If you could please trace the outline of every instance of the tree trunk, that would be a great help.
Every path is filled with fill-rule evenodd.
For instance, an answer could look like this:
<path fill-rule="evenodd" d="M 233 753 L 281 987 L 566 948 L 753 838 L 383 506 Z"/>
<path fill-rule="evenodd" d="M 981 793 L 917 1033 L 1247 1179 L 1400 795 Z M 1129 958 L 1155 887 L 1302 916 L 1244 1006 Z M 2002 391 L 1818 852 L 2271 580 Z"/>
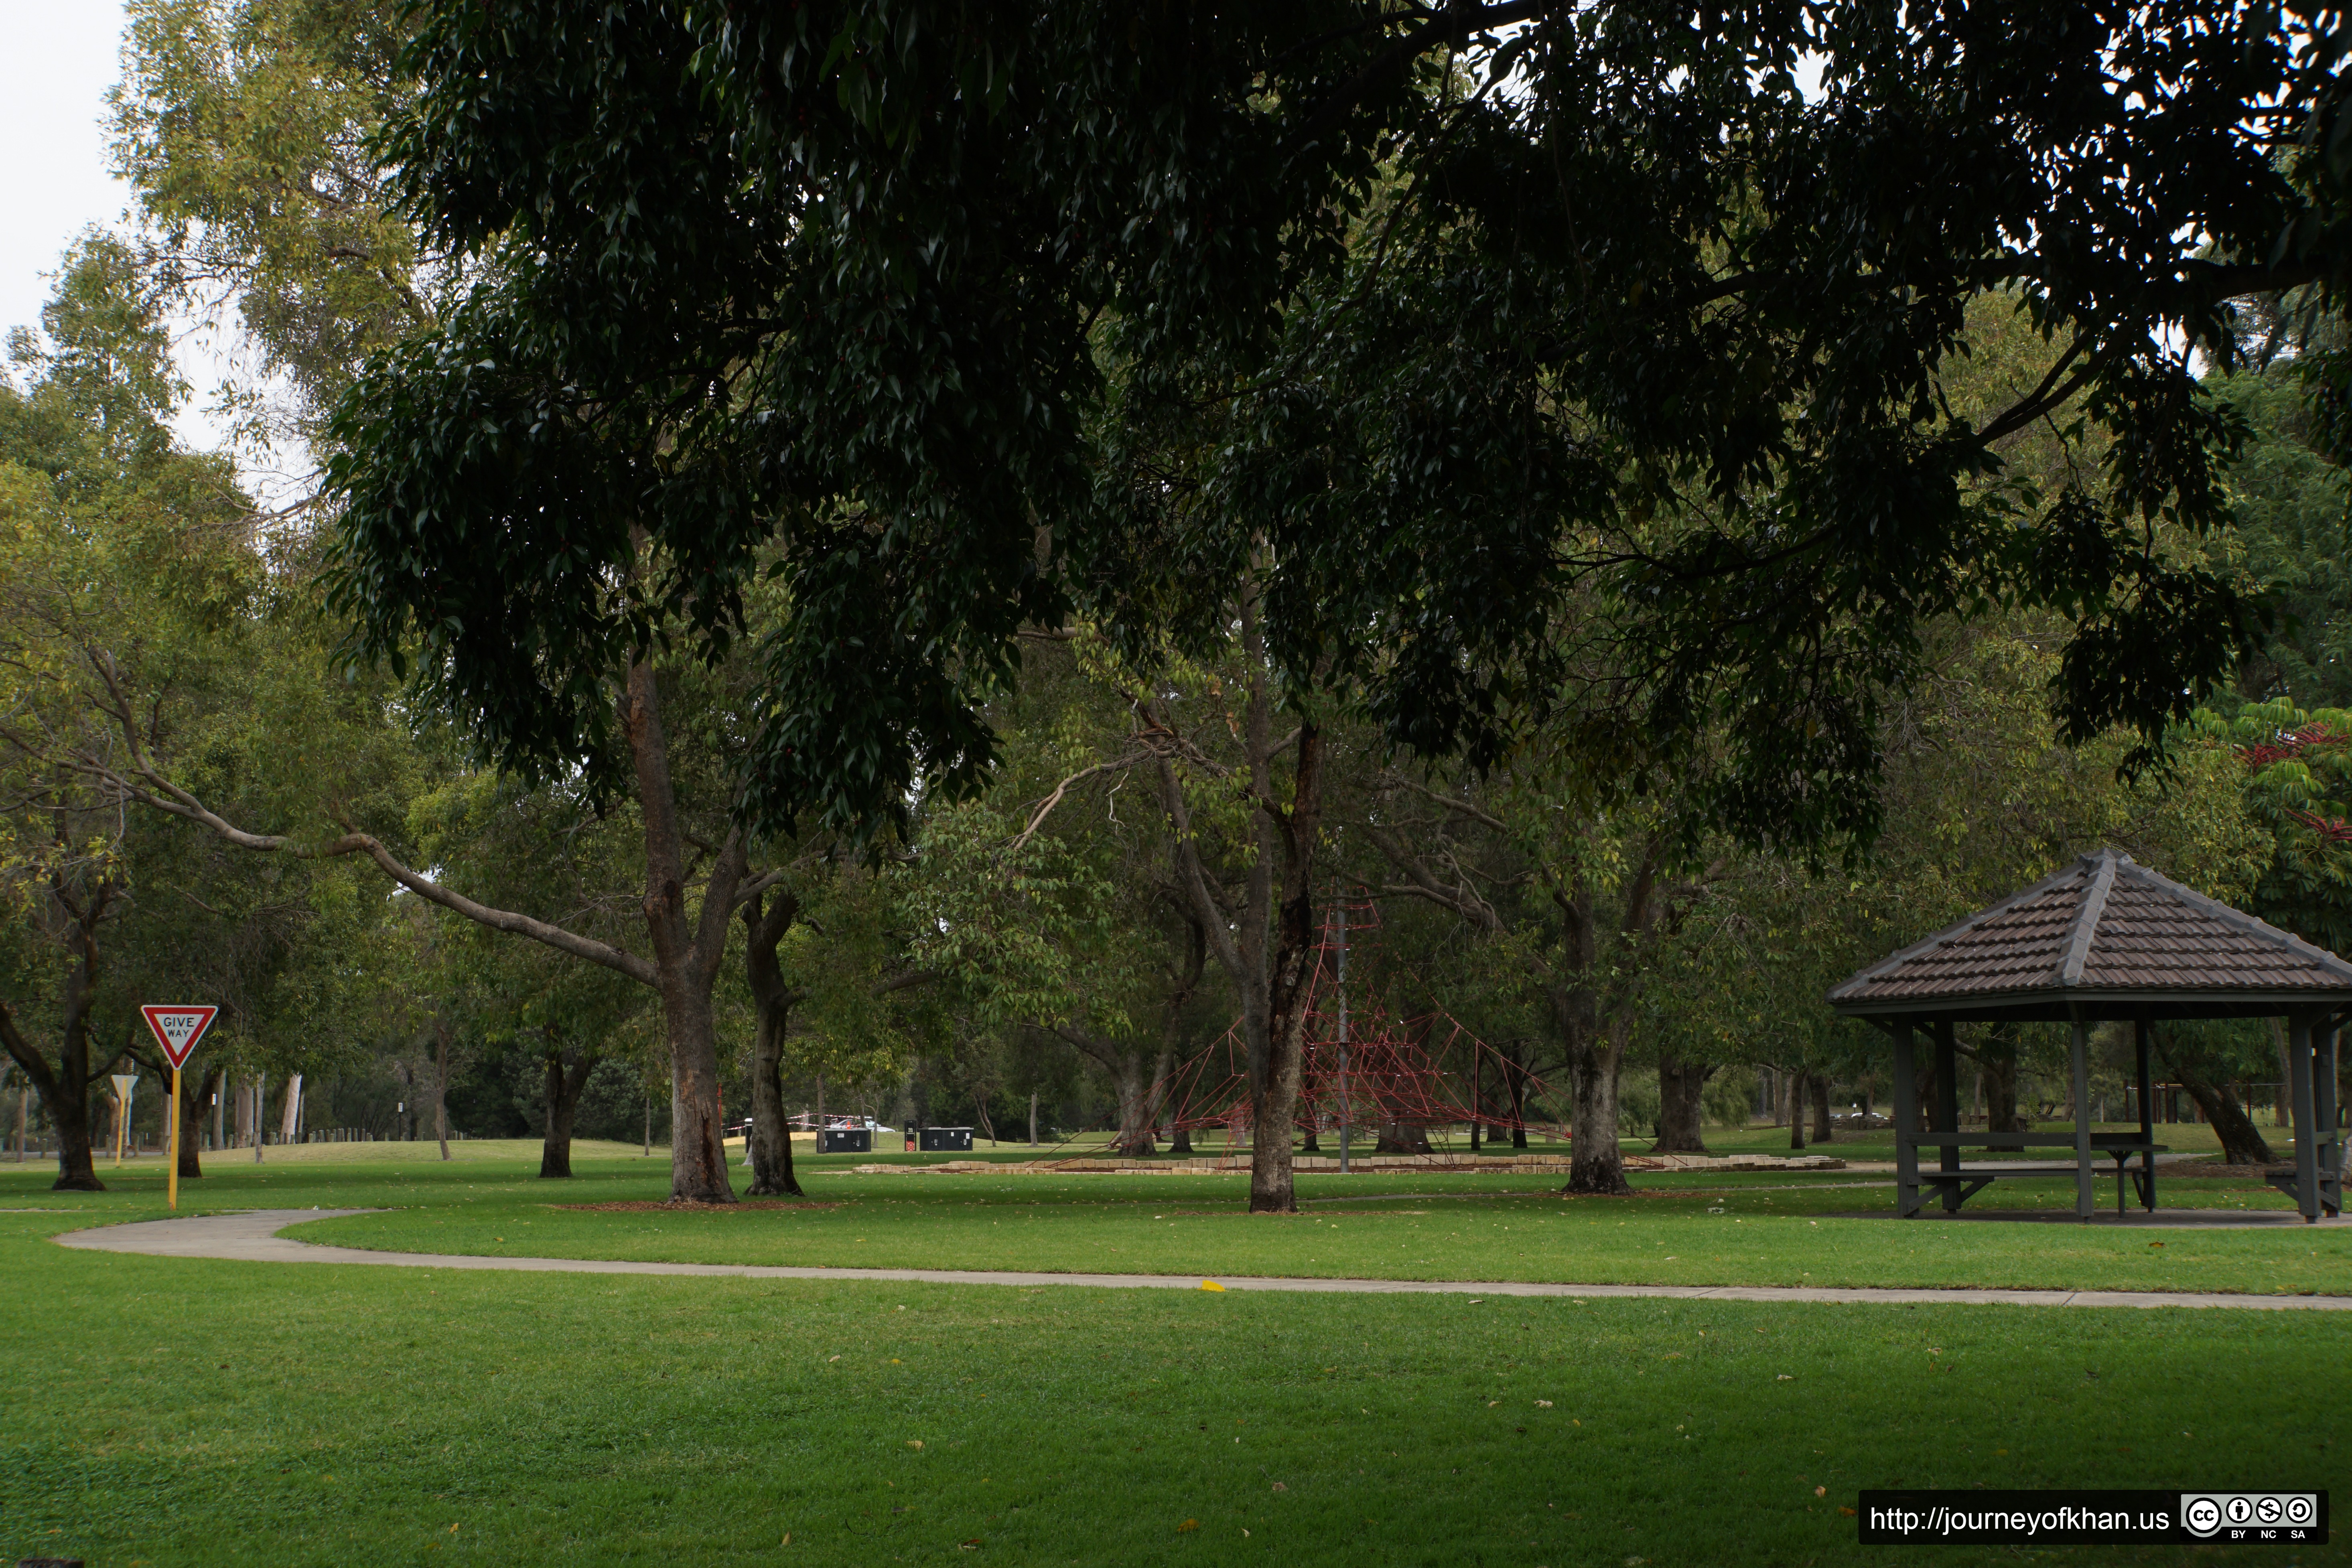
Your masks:
<path fill-rule="evenodd" d="M 1322 741 L 1315 726 L 1302 722 L 1299 729 L 1292 804 L 1286 814 L 1262 806 L 1260 816 L 1274 830 L 1281 849 L 1281 900 L 1267 982 L 1266 1059 L 1252 1063 L 1252 1166 L 1249 1206 L 1252 1213 L 1297 1213 L 1291 1135 L 1303 1070 L 1303 1053 L 1317 935 L 1312 898 L 1313 856 L 1322 816 Z M 1253 695 L 1252 725 L 1269 723 L 1263 700 Z"/>
<path fill-rule="evenodd" d="M 1658 1134 L 1651 1153 L 1708 1154 L 1703 1137 L 1704 1119 L 1703 1089 L 1717 1069 L 1662 1051 L 1659 1063 L 1661 1107 L 1657 1128 Z"/>
<path fill-rule="evenodd" d="M 433 1089 L 435 1121 L 440 1159 L 445 1163 L 449 1160 L 449 1130 L 446 1110 L 446 1090 L 449 1084 L 451 1032 L 445 1019 L 436 1012 L 434 1020 L 436 1048 Z"/>
<path fill-rule="evenodd" d="M 1117 1051 L 1116 1079 L 1120 1123 L 1116 1151 L 1121 1157 L 1141 1159 L 1156 1157 L 1157 1151 L 1149 1084 L 1145 1080 L 1145 1053 L 1139 1048 L 1129 1045 Z"/>
<path fill-rule="evenodd" d="M 1169 1098 L 1175 1057 L 1172 1051 L 1164 1045 L 1154 1063 L 1152 1082 L 1150 1093 L 1150 1121 L 1156 1132 L 1163 1131 L 1172 1140 L 1173 1131 Z"/>
<path fill-rule="evenodd" d="M 2292 1080 L 2288 1040 L 2284 1020 L 2274 1016 L 2267 1020 L 2276 1057 L 2279 1077 L 2273 1105 L 2273 1123 L 2275 1127 L 2291 1128 L 2293 1124 L 2292 1101 Z"/>
<path fill-rule="evenodd" d="M 1388 1121 L 1380 1124 L 1373 1154 L 1413 1155 L 1432 1152 L 1425 1128 L 1396 1121 Z"/>
<path fill-rule="evenodd" d="M 1801 1151 L 1806 1147 L 1805 1119 L 1805 1089 L 1807 1075 L 1801 1070 L 1783 1074 L 1787 1119 L 1790 1135 L 1789 1146 L 1791 1151 Z"/>
<path fill-rule="evenodd" d="M 1829 1098 L 1830 1083 L 1826 1075 L 1816 1073 L 1809 1076 L 1813 1118 L 1813 1141 L 1817 1143 L 1832 1142 L 1833 1132 Z"/>
<path fill-rule="evenodd" d="M 1570 1178 L 1564 1191 L 1570 1194 L 1614 1195 L 1630 1194 L 1618 1135 L 1620 1053 L 1597 1030 L 1570 1044 L 1568 1061 L 1571 1100 L 1571 1160 Z"/>
<path fill-rule="evenodd" d="M 724 955 L 735 898 L 748 863 L 740 830 L 731 830 L 709 862 L 699 912 L 690 921 L 687 912 L 688 848 L 670 775 L 655 671 L 640 659 L 627 669 L 623 727 L 629 744 L 644 827 L 647 882 L 643 906 L 673 1070 L 672 1202 L 735 1203 L 726 1157 L 713 994 Z"/>
<path fill-rule="evenodd" d="M 798 916 L 798 898 L 779 890 L 771 905 L 756 895 L 744 907 L 747 971 L 755 1007 L 755 1048 L 751 1077 L 752 1108 L 748 1141 L 752 1176 L 747 1196 L 804 1195 L 793 1172 L 790 1121 L 784 1104 L 781 1072 L 791 1010 L 802 997 L 786 984 L 778 956 L 780 943 Z"/>
<path fill-rule="evenodd" d="M 1030 1147 L 1037 1147 L 1039 1142 L 1039 1131 L 1038 1118 L 1039 1098 L 1038 1092 L 1033 1089 L 1029 1097 L 1028 1142 Z"/>
<path fill-rule="evenodd" d="M 1181 1109 L 1172 1104 L 1172 1087 L 1184 1033 L 1185 1014 L 1204 976 L 1208 952 L 1208 936 L 1197 916 L 1179 900 L 1174 908 L 1184 922 L 1184 942 L 1181 962 L 1171 975 L 1171 991 L 1163 1010 L 1161 1044 L 1153 1088 L 1152 1119 L 1155 1126 L 1167 1118 L 1170 1154 L 1188 1156 L 1193 1152 L 1189 1129 L 1176 1123 Z"/>
<path fill-rule="evenodd" d="M 2203 1112 L 2205 1120 L 2211 1124 L 2221 1145 L 2224 1163 L 2236 1165 L 2269 1164 L 2276 1156 L 2232 1093 L 2206 1075 L 2205 1065 L 2185 1050 L 2176 1050 L 2158 1031 L 2158 1049 L 2169 1071 Z"/>
<path fill-rule="evenodd" d="M 1528 1070 L 1525 1063 L 1517 1056 L 1506 1052 L 1502 1069 L 1510 1119 L 1510 1142 L 1514 1151 L 1525 1151 L 1529 1147 L 1525 1116 Z"/>
<path fill-rule="evenodd" d="M 1250 819 L 1255 847 L 1238 910 L 1228 911 L 1208 889 L 1182 789 L 1171 762 L 1160 760 L 1161 803 L 1170 818 L 1180 876 L 1194 918 L 1237 991 L 1247 1052 L 1251 1163 L 1248 1205 L 1251 1213 L 1296 1213 L 1290 1135 L 1299 1090 L 1314 942 L 1311 879 L 1322 814 L 1322 740 L 1314 725 L 1302 722 L 1297 731 L 1293 796 L 1286 810 L 1273 797 L 1273 721 L 1255 587 L 1245 583 L 1240 605 L 1244 647 L 1250 662 L 1244 739 L 1254 792 Z"/>
<path fill-rule="evenodd" d="M 2017 1104 L 2017 1062 L 2018 1044 L 2015 1025 L 1991 1025 L 1979 1043 L 1978 1050 L 1988 1133 L 2020 1132 L 2025 1130 L 2019 1118 Z M 1988 1152 L 2023 1152 L 2023 1144 L 1988 1143 Z"/>
<path fill-rule="evenodd" d="M 1938 1100 L 1938 1079 L 1934 1050 L 1918 1051 L 1915 1058 L 1915 1090 L 1916 1097 L 1916 1121 L 1914 1131 L 1924 1132 L 1935 1131 L 1932 1124 Z"/>
<path fill-rule="evenodd" d="M 22 1035 L 15 1008 L 0 1002 L 0 1045 L 38 1091 L 58 1132 L 58 1174 L 50 1190 L 92 1192 L 106 1190 L 95 1172 L 89 1100 L 91 1087 L 104 1073 L 104 1065 L 93 1066 L 90 1058 L 89 1019 L 99 981 L 99 925 L 113 898 L 110 888 L 101 882 L 76 906 L 56 883 L 50 889 L 51 905 L 68 916 L 63 931 L 72 957 L 61 989 L 59 1055 L 55 1066 Z"/>
<path fill-rule="evenodd" d="M 189 1074 L 184 1070 L 180 1102 L 180 1129 L 176 1163 L 178 1175 L 185 1180 L 203 1177 L 199 1151 L 207 1103 L 215 1085 L 221 1081 L 220 1068 L 212 1066 L 196 1077 L 192 1093 Z"/>
<path fill-rule="evenodd" d="M 543 1056 L 543 1091 L 546 1103 L 541 1178 L 571 1178 L 571 1152 L 577 1104 L 594 1065 L 594 1055 L 575 1046 L 568 1050 L 555 1048 L 557 1036 L 551 1026 L 546 1034 L 547 1049 Z"/>

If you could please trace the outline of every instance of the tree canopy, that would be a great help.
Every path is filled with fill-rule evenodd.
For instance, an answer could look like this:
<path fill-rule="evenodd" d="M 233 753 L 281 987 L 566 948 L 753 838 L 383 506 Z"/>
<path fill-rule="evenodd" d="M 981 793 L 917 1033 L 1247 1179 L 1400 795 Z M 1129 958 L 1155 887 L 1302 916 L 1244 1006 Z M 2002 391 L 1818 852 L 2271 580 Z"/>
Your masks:
<path fill-rule="evenodd" d="M 1596 680 L 1660 763 L 1714 735 L 1728 752 L 1713 815 L 1751 839 L 1871 832 L 1885 694 L 1920 677 L 1924 623 L 2008 605 L 2049 607 L 2066 624 L 2057 709 L 2076 738 L 2124 722 L 2152 745 L 2258 630 L 2255 596 L 2181 545 L 2228 523 L 2219 476 L 2244 427 L 2192 374 L 2193 356 L 2234 359 L 2233 298 L 2345 280 L 2340 43 L 2333 13 L 2248 6 L 1756 5 L 1699 16 L 1654 4 L 1171 8 L 818 4 L 777 13 L 649 3 L 596 8 L 451 2 L 425 7 L 404 62 L 417 82 L 383 142 L 412 217 L 475 278 L 438 326 L 374 362 L 337 416 L 344 599 L 374 649 L 415 653 L 504 763 L 544 770 L 603 750 L 612 720 L 586 678 L 666 604 L 711 648 L 739 637 L 745 584 L 781 572 L 793 612 L 763 642 L 769 689 L 742 805 L 761 824 L 889 816 L 912 788 L 971 788 L 996 753 L 978 703 L 1017 668 L 1017 628 L 1087 605 L 1129 637 L 1192 627 L 1183 584 L 1265 541 L 1276 565 L 1268 626 L 1278 665 L 1349 677 L 1395 744 L 1486 762 Z M 2042 380 L 1979 418 L 1954 412 L 1943 384 L 1969 351 L 1969 303 L 2003 295 L 2053 349 Z M 2050 489 L 2006 479 L 2002 440 L 2062 414 L 2097 431 L 2096 470 Z M 633 529 L 662 547 L 658 573 L 633 570 Z"/>

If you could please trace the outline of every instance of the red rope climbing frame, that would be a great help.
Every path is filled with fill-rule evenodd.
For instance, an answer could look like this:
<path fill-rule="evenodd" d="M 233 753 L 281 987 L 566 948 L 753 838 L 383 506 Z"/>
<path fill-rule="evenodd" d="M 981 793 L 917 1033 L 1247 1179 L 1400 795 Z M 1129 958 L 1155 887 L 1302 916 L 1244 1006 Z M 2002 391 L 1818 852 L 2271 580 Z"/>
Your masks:
<path fill-rule="evenodd" d="M 1315 952 L 1299 1096 L 1293 1114 L 1296 1130 L 1318 1135 L 1338 1130 L 1344 1099 L 1354 1134 L 1369 1141 L 1396 1130 L 1472 1124 L 1504 1133 L 1526 1124 L 1527 1102 L 1544 1089 L 1541 1080 L 1442 1010 L 1402 1020 L 1391 1015 L 1379 984 L 1377 907 L 1360 896 L 1348 906 L 1347 1039 L 1343 1092 L 1340 1031 L 1339 941 L 1335 910 L 1327 908 Z M 1236 1144 L 1246 1140 L 1252 1124 L 1245 1039 L 1238 1021 L 1203 1050 L 1179 1065 L 1155 1088 L 1163 1126 L 1193 1130 L 1220 1125 Z"/>

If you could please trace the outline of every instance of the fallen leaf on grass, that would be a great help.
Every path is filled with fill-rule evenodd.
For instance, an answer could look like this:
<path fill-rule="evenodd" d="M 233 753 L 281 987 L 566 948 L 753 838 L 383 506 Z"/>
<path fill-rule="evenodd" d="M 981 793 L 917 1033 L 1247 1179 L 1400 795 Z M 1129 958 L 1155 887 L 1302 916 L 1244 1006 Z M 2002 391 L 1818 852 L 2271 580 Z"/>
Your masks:
<path fill-rule="evenodd" d="M 1817 1485 L 1814 1489 L 1814 1495 L 1817 1497 L 1824 1497 L 1826 1494 L 1826 1487 Z"/>
<path fill-rule="evenodd" d="M 1286 1484 L 1278 1481 L 1272 1483 L 1272 1490 L 1276 1492 L 1286 1492 L 1287 1489 Z"/>
<path fill-rule="evenodd" d="M 1200 1527 L 1197 1519 L 1189 1519 L 1178 1523 L 1177 1530 L 1179 1533 L 1197 1531 Z"/>
<path fill-rule="evenodd" d="M 1544 1400 L 1538 1399 L 1534 1402 L 1537 1407 L 1549 1409 L 1553 1407 L 1553 1402 L 1549 1400 Z"/>
<path fill-rule="evenodd" d="M 1841 1505 L 1838 1510 L 1839 1513 L 1846 1517 L 1856 1517 L 1856 1510 Z"/>
<path fill-rule="evenodd" d="M 1776 1381 L 1794 1381 L 1792 1374 L 1777 1374 Z"/>
<path fill-rule="evenodd" d="M 1203 1279 L 1198 1288 L 1200 1290 L 1223 1293 L 1227 1288 L 1213 1280 Z"/>
<path fill-rule="evenodd" d="M 911 1449 L 921 1450 L 924 1447 L 923 1440 L 908 1440 L 906 1446 Z"/>
<path fill-rule="evenodd" d="M 973 1538 L 960 1542 L 960 1549 L 966 1551 L 976 1550 L 982 1546 L 983 1542 L 979 1538 Z"/>

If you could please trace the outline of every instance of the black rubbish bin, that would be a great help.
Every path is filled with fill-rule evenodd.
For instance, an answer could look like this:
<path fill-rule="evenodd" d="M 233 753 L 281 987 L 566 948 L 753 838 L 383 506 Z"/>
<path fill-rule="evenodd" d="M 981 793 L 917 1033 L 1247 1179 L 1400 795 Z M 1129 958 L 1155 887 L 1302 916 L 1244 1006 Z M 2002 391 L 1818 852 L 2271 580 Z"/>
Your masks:
<path fill-rule="evenodd" d="M 824 1129 L 818 1134 L 818 1152 L 822 1153 L 866 1153 L 872 1151 L 872 1131 L 867 1129 Z"/>
<path fill-rule="evenodd" d="M 968 1127 L 930 1127 L 920 1130 L 919 1144 L 921 1152 L 970 1152 L 973 1146 L 973 1130 Z"/>

